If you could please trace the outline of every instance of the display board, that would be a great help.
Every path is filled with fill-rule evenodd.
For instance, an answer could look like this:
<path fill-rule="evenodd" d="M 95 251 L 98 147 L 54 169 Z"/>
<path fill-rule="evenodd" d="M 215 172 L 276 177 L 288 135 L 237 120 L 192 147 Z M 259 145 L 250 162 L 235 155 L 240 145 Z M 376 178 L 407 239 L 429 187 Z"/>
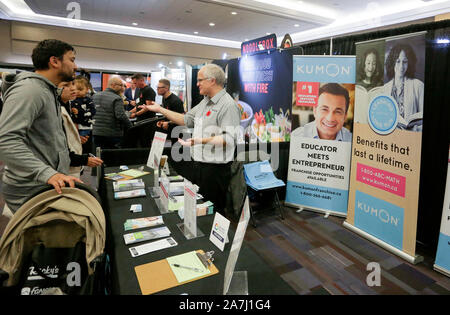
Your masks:
<path fill-rule="evenodd" d="M 342 216 L 346 216 L 347 211 L 352 132 L 351 131 L 354 104 L 355 74 L 355 56 L 294 56 L 293 65 L 293 97 L 292 112 L 299 122 L 297 127 L 292 131 L 290 149 L 286 196 L 286 204 L 317 211 Z"/>
<path fill-rule="evenodd" d="M 437 252 L 434 267 L 434 269 L 445 274 L 450 277 L 450 146 L 449 149 L 449 157 L 448 162 L 447 175 L 446 190 L 444 200 L 442 217 Z"/>
<path fill-rule="evenodd" d="M 355 108 L 348 213 L 344 226 L 366 237 L 412 263 L 420 262 L 422 258 L 415 255 L 419 190 L 424 94 L 425 48 L 425 33 L 417 33 L 356 44 L 356 50 L 358 70 L 355 93 Z"/>
<path fill-rule="evenodd" d="M 234 80 L 240 84 L 232 84 L 237 88 L 234 90 L 228 89 L 228 91 L 238 103 L 241 110 L 241 119 L 240 124 L 243 129 L 247 139 L 263 142 L 281 142 L 290 141 L 291 123 L 291 109 L 292 95 L 291 91 L 292 81 L 292 54 L 288 51 L 274 50 L 262 53 L 257 53 L 253 55 L 247 55 L 239 59 L 239 63 L 238 67 L 228 67 L 228 81 Z M 238 73 L 232 73 L 232 71 L 238 71 Z"/>

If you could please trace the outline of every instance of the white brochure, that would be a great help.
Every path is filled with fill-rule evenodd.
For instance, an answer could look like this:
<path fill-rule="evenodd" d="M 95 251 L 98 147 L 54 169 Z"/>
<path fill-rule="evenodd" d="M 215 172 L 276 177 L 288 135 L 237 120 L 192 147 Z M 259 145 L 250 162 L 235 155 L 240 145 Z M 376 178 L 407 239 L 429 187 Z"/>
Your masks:
<path fill-rule="evenodd" d="M 223 251 L 226 243 L 227 242 L 229 225 L 230 225 L 230 221 L 220 214 L 221 213 L 216 212 L 213 224 L 210 235 L 210 241 L 215 245 L 222 251 Z"/>
<path fill-rule="evenodd" d="M 161 158 L 167 136 L 168 135 L 160 132 L 155 132 L 147 162 L 147 166 L 151 168 L 157 168 L 158 166 L 159 165 L 155 165 L 154 166 L 156 158 L 158 162 L 159 162 Z"/>
<path fill-rule="evenodd" d="M 171 233 L 169 229 L 165 226 L 161 227 L 148 230 L 126 234 L 124 236 L 124 240 L 126 245 L 145 241 L 170 236 Z"/>
<path fill-rule="evenodd" d="M 131 252 L 132 257 L 135 257 L 159 250 L 178 245 L 178 243 L 171 237 L 169 237 L 164 239 L 137 246 L 129 248 L 130 254 Z"/>

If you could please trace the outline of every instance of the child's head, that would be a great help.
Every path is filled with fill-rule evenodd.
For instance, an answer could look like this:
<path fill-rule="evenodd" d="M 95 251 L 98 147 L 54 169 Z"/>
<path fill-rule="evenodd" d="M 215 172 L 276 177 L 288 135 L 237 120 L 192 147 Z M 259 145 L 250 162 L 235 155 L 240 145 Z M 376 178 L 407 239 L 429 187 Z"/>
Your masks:
<path fill-rule="evenodd" d="M 89 90 L 89 83 L 85 77 L 81 76 L 77 76 L 74 80 L 78 98 L 85 97 L 87 94 Z"/>
<path fill-rule="evenodd" d="M 63 103 L 67 103 L 69 101 L 74 100 L 77 96 L 77 92 L 76 90 L 74 81 L 70 81 L 68 82 L 63 82 L 59 83 L 58 87 L 63 89 L 61 93 L 61 99 Z"/>

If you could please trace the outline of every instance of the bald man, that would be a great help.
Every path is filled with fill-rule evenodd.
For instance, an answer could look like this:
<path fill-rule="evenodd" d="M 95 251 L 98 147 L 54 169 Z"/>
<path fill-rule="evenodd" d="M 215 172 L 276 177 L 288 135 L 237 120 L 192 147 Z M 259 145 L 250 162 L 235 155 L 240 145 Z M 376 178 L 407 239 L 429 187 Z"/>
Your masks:
<path fill-rule="evenodd" d="M 103 149 L 114 149 L 118 148 L 123 136 L 125 130 L 132 126 L 125 112 L 123 104 L 123 100 L 120 94 L 123 93 L 124 87 L 123 81 L 119 77 L 113 76 L 108 80 L 108 88 L 101 92 L 97 93 L 93 96 L 93 101 L 96 107 L 96 115 L 93 127 L 93 135 L 95 147 L 100 147 Z"/>

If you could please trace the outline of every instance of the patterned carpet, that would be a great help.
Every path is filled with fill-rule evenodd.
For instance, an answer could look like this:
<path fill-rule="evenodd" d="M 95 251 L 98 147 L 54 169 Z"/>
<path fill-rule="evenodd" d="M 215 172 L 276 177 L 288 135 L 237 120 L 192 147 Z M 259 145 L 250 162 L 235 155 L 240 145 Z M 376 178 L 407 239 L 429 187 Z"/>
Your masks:
<path fill-rule="evenodd" d="M 300 295 L 435 295 L 450 294 L 450 278 L 443 275 L 433 270 L 434 257 L 424 256 L 425 261 L 417 265 L 413 265 L 396 256 L 343 227 L 343 218 L 332 217 L 324 218 L 323 214 L 307 211 L 296 213 L 295 209 L 289 208 L 284 208 L 285 219 L 281 220 L 278 216 L 269 216 L 265 213 L 257 222 L 257 227 L 249 226 L 246 238 L 252 248 Z M 373 280 L 371 267 L 367 272 L 367 265 L 371 262 L 377 262 L 381 269 L 379 286 L 369 286 L 366 279 Z"/>

